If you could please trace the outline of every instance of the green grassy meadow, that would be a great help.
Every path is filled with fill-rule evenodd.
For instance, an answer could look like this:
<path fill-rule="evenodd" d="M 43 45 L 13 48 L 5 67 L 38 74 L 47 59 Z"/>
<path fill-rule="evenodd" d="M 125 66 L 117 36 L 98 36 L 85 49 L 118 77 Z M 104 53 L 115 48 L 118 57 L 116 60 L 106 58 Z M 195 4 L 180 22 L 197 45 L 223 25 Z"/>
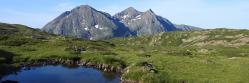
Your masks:
<path fill-rule="evenodd" d="M 0 76 L 4 75 L 6 69 L 18 67 L 20 63 L 27 62 L 34 62 L 58 59 L 69 60 L 79 59 L 82 60 L 87 60 L 96 64 L 101 63 L 116 66 L 125 66 L 125 70 L 122 74 L 122 79 L 133 80 L 142 83 L 177 83 L 181 82 L 194 83 L 247 83 L 249 80 L 249 30 L 217 29 L 194 31 L 183 31 L 160 33 L 153 36 L 147 36 L 123 38 L 116 38 L 109 40 L 105 40 L 93 41 L 69 37 L 59 36 L 43 32 L 37 29 L 34 29 L 21 25 L 0 24 Z M 75 51 L 75 48 L 81 48 L 86 49 L 83 51 Z"/>

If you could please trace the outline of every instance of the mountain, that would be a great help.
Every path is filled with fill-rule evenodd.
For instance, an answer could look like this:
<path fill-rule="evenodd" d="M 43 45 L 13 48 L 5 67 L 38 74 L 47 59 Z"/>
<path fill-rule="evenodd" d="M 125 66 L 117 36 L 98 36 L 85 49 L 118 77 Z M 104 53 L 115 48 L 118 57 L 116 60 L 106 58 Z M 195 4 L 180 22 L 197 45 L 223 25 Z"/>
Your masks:
<path fill-rule="evenodd" d="M 123 11 L 114 15 L 118 20 L 126 25 L 132 32 L 137 34 L 138 35 L 152 35 L 161 32 L 173 31 L 177 30 L 175 26 L 168 20 L 162 17 L 157 15 L 150 9 L 144 12 L 137 11 L 137 10 L 132 7 L 129 7 Z"/>
<path fill-rule="evenodd" d="M 114 31 L 119 32 L 119 28 L 123 32 L 125 32 L 129 30 L 121 29 L 123 27 L 118 27 L 118 23 L 112 18 L 112 16 L 107 13 L 99 11 L 87 5 L 84 5 L 77 7 L 70 11 L 67 11 L 62 14 L 58 17 L 44 26 L 43 30 L 50 33 L 63 35 L 67 36 L 71 36 L 80 38 L 84 38 L 92 40 L 105 39 L 107 39 L 112 37 L 116 34 L 112 32 Z"/>
<path fill-rule="evenodd" d="M 132 36 L 149 35 L 158 34 L 156 33 L 164 32 L 182 30 L 192 30 L 191 27 L 186 29 L 177 28 L 176 26 L 167 19 L 157 15 L 150 9 L 148 11 L 142 12 L 139 11 L 131 7 L 128 8 L 123 11 L 112 16 L 110 14 L 100 11 L 97 10 L 93 8 L 88 5 L 82 5 L 75 8 L 70 11 L 67 11 L 62 14 L 47 24 L 41 29 L 44 31 L 50 33 L 73 37 L 82 38 L 93 40 L 108 39 L 114 37 L 123 37 Z"/>
<path fill-rule="evenodd" d="M 48 65 L 54 63 L 61 65 L 78 65 L 87 67 L 91 67 L 110 72 L 110 71 L 117 72 L 122 70 L 123 71 L 117 74 L 120 75 L 121 83 L 170 83 L 174 81 L 184 83 L 189 81 L 196 83 L 203 83 L 207 81 L 221 83 L 238 83 L 236 82 L 246 83 L 249 81 L 248 77 L 249 61 L 249 30 L 229 29 L 212 29 L 196 31 L 190 31 L 166 32 L 157 34 L 150 36 L 146 36 L 123 38 L 116 38 L 108 40 L 91 41 L 79 38 L 65 37 L 56 35 L 52 35 L 45 32 L 22 25 L 12 24 L 4 24 L 0 23 L 0 78 L 13 74 L 13 72 L 19 72 L 22 67 L 42 66 L 44 63 Z"/>
<path fill-rule="evenodd" d="M 202 28 L 197 27 L 183 24 L 175 24 L 175 27 L 180 30 L 186 31 L 195 30 L 202 30 Z"/>

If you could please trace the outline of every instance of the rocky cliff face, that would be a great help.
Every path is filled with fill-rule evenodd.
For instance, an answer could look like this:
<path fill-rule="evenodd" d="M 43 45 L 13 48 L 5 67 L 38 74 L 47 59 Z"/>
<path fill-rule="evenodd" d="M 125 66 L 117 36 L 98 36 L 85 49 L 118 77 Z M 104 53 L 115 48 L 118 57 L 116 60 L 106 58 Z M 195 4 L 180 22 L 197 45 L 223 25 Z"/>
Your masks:
<path fill-rule="evenodd" d="M 173 31 L 180 30 L 185 30 L 183 29 L 177 29 L 177 27 L 168 20 L 162 17 L 157 15 L 151 10 L 150 10 L 143 12 L 138 11 L 134 8 L 130 7 L 123 11 L 112 16 L 107 13 L 100 11 L 97 10 L 87 5 L 83 5 L 75 8 L 70 11 L 67 11 L 62 14 L 58 17 L 44 26 L 42 30 L 50 33 L 62 35 L 88 39 L 92 40 L 107 39 L 114 37 L 124 37 L 131 36 L 148 35 L 152 35 L 161 32 Z"/>
<path fill-rule="evenodd" d="M 113 33 L 114 29 L 115 31 L 119 31 L 119 29 L 117 28 L 121 28 L 123 27 L 118 27 L 117 23 L 113 18 L 112 20 L 112 16 L 108 14 L 97 10 L 87 5 L 82 5 L 70 11 L 67 11 L 65 12 L 55 19 L 47 24 L 43 29 L 45 31 L 51 33 L 63 35 L 67 36 L 71 36 L 80 38 L 84 38 L 92 40 L 105 39 L 113 37 L 115 34 Z M 128 30 L 123 29 L 123 32 L 125 32 Z"/>
<path fill-rule="evenodd" d="M 151 9 L 144 12 L 137 11 L 137 10 L 131 7 L 130 7 L 115 15 L 113 16 L 117 18 L 118 18 L 120 22 L 124 23 L 130 30 L 131 31 L 137 35 L 152 35 L 160 32 L 173 31 L 177 30 L 175 26 L 168 20 L 162 17 L 155 14 Z"/>

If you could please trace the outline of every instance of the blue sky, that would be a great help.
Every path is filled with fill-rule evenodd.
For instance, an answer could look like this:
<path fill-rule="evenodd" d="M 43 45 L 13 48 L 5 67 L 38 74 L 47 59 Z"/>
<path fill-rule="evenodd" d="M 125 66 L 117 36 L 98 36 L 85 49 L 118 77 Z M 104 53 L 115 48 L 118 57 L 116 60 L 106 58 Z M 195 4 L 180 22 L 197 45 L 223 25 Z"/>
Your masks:
<path fill-rule="evenodd" d="M 157 14 L 162 16 L 177 24 L 186 24 L 206 28 L 212 28 L 223 27 L 232 28 L 249 29 L 249 0 L 2 0 L 0 4 L 0 22 L 11 23 L 15 23 L 27 25 L 32 27 L 39 28 L 43 27 L 46 23 L 50 21 L 65 11 L 70 10 L 75 7 L 81 5 L 89 5 L 99 10 L 104 11 L 113 15 L 114 14 L 123 10 L 131 6 L 141 11 L 145 11 L 151 9 Z"/>

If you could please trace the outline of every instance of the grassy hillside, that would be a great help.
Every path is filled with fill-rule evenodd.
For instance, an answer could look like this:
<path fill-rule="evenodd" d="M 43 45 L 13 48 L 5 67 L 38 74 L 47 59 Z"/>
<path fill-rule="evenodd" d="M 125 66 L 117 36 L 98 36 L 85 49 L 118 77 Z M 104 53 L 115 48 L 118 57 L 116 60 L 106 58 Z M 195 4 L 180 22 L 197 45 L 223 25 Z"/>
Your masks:
<path fill-rule="evenodd" d="M 134 65 L 129 67 L 134 71 L 127 72 L 123 75 L 129 79 L 133 79 L 136 78 L 140 80 L 144 80 L 146 82 L 150 82 L 152 78 L 156 81 L 161 80 L 167 80 L 167 79 L 179 81 L 201 82 L 222 83 L 235 83 L 240 82 L 244 83 L 248 81 L 249 71 L 249 56 L 249 30 L 240 30 L 218 29 L 213 30 L 193 31 L 162 33 L 154 36 L 140 37 L 136 38 L 116 39 L 111 41 L 118 45 L 114 51 L 121 55 L 126 61 L 132 65 Z M 135 65 L 142 63 L 148 63 L 153 66 L 153 69 L 157 69 L 158 73 L 153 75 L 159 76 L 157 77 L 151 77 L 151 73 L 143 71 L 143 67 L 146 65 L 140 66 Z"/>
<path fill-rule="evenodd" d="M 122 79 L 137 81 L 144 83 L 175 82 L 194 82 L 198 83 L 202 82 L 223 83 L 245 83 L 249 81 L 249 30 L 220 29 L 196 31 L 185 31 L 162 33 L 152 36 L 148 36 L 124 38 L 116 38 L 111 40 L 99 41 L 92 41 L 74 38 L 53 35 L 42 32 L 39 30 L 34 29 L 21 25 L 0 24 L 0 71 L 2 76 L 6 70 L 14 67 L 18 67 L 21 62 L 34 62 L 58 59 L 71 60 L 79 59 L 80 60 L 87 60 L 97 64 L 102 63 L 119 67 L 120 66 L 125 67 L 125 70 L 122 75 Z M 82 49 L 85 51 L 75 51 L 75 49 Z"/>

